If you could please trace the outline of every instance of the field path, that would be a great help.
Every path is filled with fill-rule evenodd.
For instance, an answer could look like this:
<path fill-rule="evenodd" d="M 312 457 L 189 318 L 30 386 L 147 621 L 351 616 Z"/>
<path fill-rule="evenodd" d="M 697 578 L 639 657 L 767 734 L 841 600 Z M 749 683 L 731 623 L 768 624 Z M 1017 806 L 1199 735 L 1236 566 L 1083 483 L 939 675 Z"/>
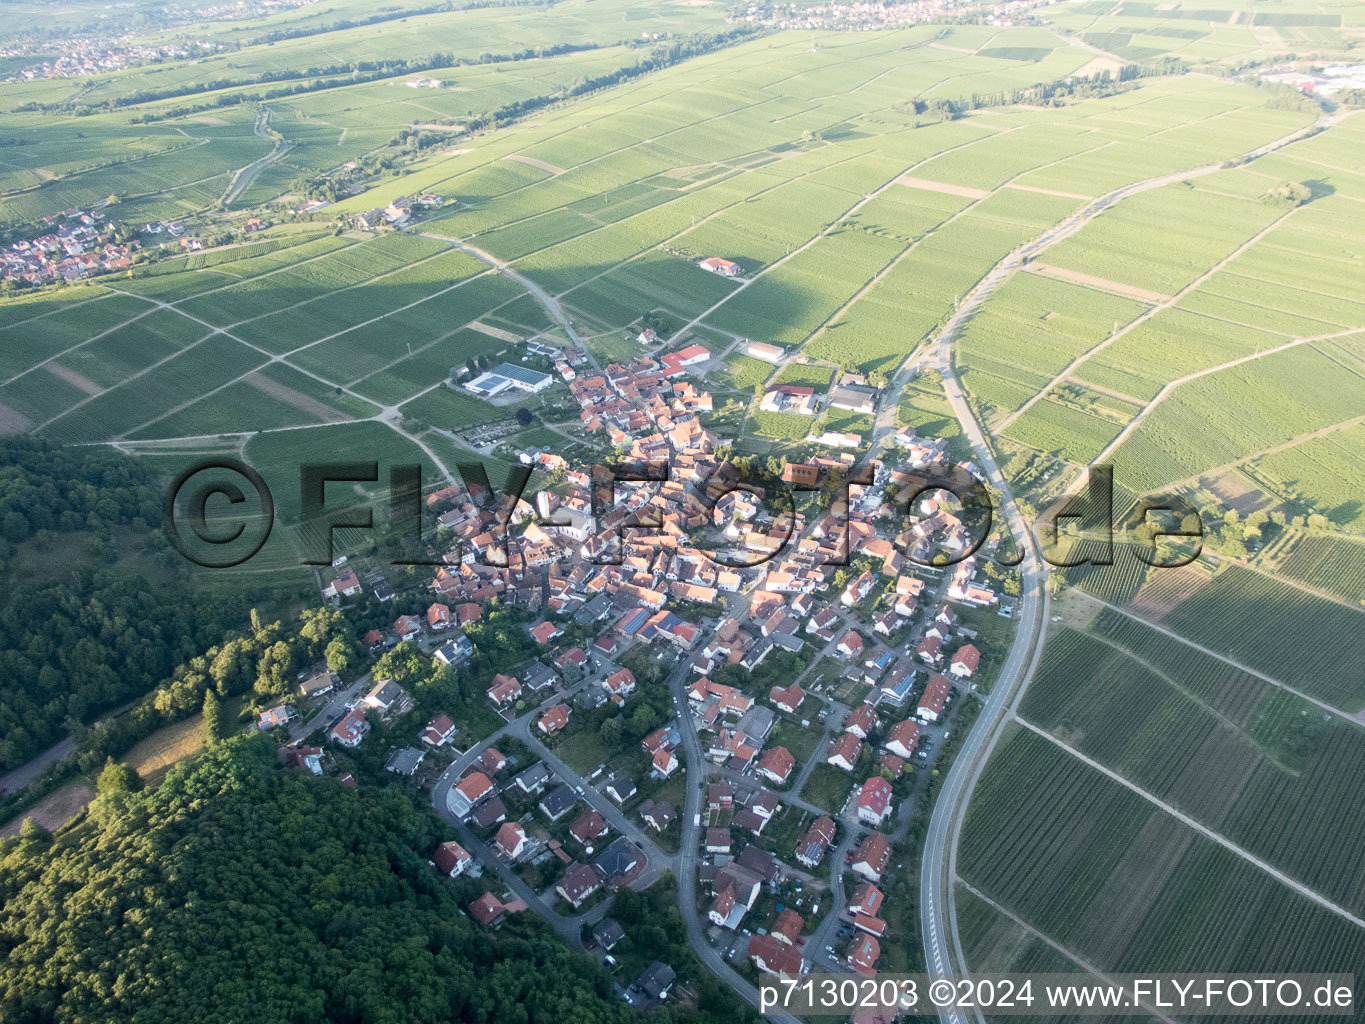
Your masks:
<path fill-rule="evenodd" d="M 1054 388 L 1063 382 L 1088 359 L 1160 312 L 1173 305 L 1271 231 L 1299 207 L 1293 207 L 1253 236 L 1168 300 L 1153 307 L 1108 338 L 1072 361 L 1042 389 L 998 425 L 998 432 L 1003 431 Z M 1074 218 L 1076 223 L 1067 222 L 1067 230 L 1039 244 L 1035 242 L 1030 255 L 1041 252 L 1074 233 L 1114 203 L 1149 190 L 1217 172 L 1224 168 L 1223 161 L 1195 169 L 1171 173 L 1118 188 L 1098 199 Z M 1242 165 L 1297 141 L 1333 123 L 1336 117 L 1324 113 L 1312 124 L 1248 152 L 1241 158 Z"/>
<path fill-rule="evenodd" d="M 1101 463 L 1111 454 L 1138 428 L 1148 415 L 1177 389 L 1185 383 L 1303 345 L 1347 335 L 1359 333 L 1360 328 L 1348 328 L 1340 331 L 1318 336 L 1294 339 L 1286 343 L 1243 356 L 1218 365 L 1194 372 L 1167 383 L 1157 394 L 1094 459 L 1093 463 Z"/>
<path fill-rule="evenodd" d="M 1073 587 L 1071 592 L 1086 600 L 1117 612 L 1142 624 L 1176 641 L 1280 689 L 1291 693 L 1330 714 L 1357 725 L 1365 725 L 1365 710 L 1352 713 L 1336 707 L 1310 695 L 1305 692 L 1216 651 L 1187 638 L 1176 632 L 1142 617 L 1122 607 L 1109 603 Z"/>
<path fill-rule="evenodd" d="M 1194 819 L 1170 804 L 1147 791 L 1039 727 L 1014 714 L 1014 722 L 1049 741 L 1080 761 L 1148 801 L 1185 825 L 1273 877 L 1294 891 L 1361 928 L 1365 929 L 1365 920 L 1345 909 Z"/>

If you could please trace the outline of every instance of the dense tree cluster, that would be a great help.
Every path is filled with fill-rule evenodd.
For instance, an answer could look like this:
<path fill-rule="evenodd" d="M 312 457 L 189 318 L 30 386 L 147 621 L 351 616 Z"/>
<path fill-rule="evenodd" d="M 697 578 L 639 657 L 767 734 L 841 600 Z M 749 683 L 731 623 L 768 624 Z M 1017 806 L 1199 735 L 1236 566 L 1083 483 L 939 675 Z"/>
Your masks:
<path fill-rule="evenodd" d="M 220 640 L 228 626 L 244 619 L 245 603 L 240 597 L 205 595 L 186 601 L 184 593 L 122 570 L 100 565 L 100 556 L 113 553 L 115 530 L 142 537 L 155 546 L 164 542 L 153 530 L 159 524 L 160 494 L 154 470 L 119 453 L 94 449 L 64 449 L 30 438 L 9 438 L 0 442 L 0 545 L 33 544 L 37 554 L 71 544 L 70 535 L 81 533 L 92 565 L 68 572 L 18 578 L 8 565 L 12 553 L 0 554 L 0 566 L 11 582 L 0 594 L 0 770 L 17 766 L 65 734 L 70 726 L 145 694 L 182 662 Z"/>
<path fill-rule="evenodd" d="M 0 1018 L 11 1023 L 62 1020 L 141 1021 L 382 1022 L 622 1022 L 634 1019 L 605 974 L 575 954 L 534 914 L 517 914 L 490 936 L 460 911 L 479 892 L 476 881 L 443 879 L 426 863 L 443 826 L 395 789 L 347 790 L 333 780 L 275 768 L 272 746 L 262 737 L 232 739 L 172 771 L 158 789 L 138 792 L 111 775 L 83 823 L 55 840 L 37 828 L 0 845 Z M 695 1019 L 689 1012 L 665 1011 L 664 1021 Z"/>

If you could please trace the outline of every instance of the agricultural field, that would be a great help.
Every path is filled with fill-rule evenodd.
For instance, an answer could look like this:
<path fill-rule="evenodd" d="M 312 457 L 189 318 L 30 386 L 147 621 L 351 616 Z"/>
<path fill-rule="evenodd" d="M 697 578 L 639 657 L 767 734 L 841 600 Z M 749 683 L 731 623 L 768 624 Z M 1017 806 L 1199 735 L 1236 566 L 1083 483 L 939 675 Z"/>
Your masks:
<path fill-rule="evenodd" d="M 989 764 L 966 817 L 958 859 L 962 879 L 1068 950 L 1103 969 L 1112 971 L 1351 970 L 1365 952 L 1365 935 L 1357 926 L 1301 894 L 1033 732 L 1012 725 Z"/>
<path fill-rule="evenodd" d="M 1161 649 L 1154 633 L 1139 626 L 1119 630 L 1117 640 L 1102 639 L 1066 630 L 1050 639 L 1037 677 L 1020 710 L 1022 717 L 1287 873 L 1354 911 L 1365 903 L 1365 878 L 1351 853 L 1359 840 L 1342 834 L 1331 793 L 1365 765 L 1365 733 L 1352 722 L 1323 713 L 1297 697 L 1196 651 L 1188 658 L 1164 658 L 1159 668 L 1117 645 L 1144 631 L 1142 650 Z M 1177 759 L 1168 755 L 1172 748 L 1184 752 Z"/>
<path fill-rule="evenodd" d="M 1357 604 L 1365 604 L 1365 544 L 1354 538 L 1321 534 L 1290 533 L 1264 552 L 1262 563 L 1284 578 L 1298 582 Z"/>

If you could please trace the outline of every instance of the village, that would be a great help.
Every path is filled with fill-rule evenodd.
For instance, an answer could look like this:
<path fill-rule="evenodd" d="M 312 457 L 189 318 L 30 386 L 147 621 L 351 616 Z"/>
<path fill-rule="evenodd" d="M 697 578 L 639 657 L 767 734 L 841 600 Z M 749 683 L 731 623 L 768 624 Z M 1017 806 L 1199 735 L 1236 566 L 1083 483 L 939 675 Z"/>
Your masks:
<path fill-rule="evenodd" d="M 978 687 L 998 671 L 1012 600 L 978 565 L 967 526 L 929 485 L 930 472 L 949 466 L 946 445 L 905 426 L 887 437 L 884 453 L 858 468 L 851 452 L 785 463 L 779 478 L 760 479 L 700 420 L 712 397 L 692 376 L 712 358 L 705 346 L 693 345 L 598 368 L 584 351 L 569 348 L 548 353 L 582 411 L 583 431 L 614 446 L 623 466 L 656 468 L 604 479 L 550 451 L 523 452 L 522 462 L 557 482 L 514 504 L 452 485 L 429 494 L 427 504 L 449 546 L 430 581 L 425 613 L 405 614 L 363 638 L 373 653 L 411 649 L 458 673 L 484 656 L 466 633 L 492 615 L 515 614 L 531 655 L 484 679 L 483 698 L 498 724 L 480 734 L 444 712 L 415 723 L 383 752 L 385 769 L 422 786 L 455 835 L 434 854 L 441 872 L 493 882 L 467 911 L 491 929 L 507 914 L 533 910 L 612 967 L 621 930 L 610 914 L 614 892 L 646 890 L 669 873 L 694 897 L 687 919 L 690 945 L 750 979 L 825 971 L 905 970 L 913 910 L 902 852 L 956 721 L 968 726 Z M 349 687 L 325 670 L 300 681 L 299 701 L 262 715 L 260 729 L 287 728 L 286 760 L 318 773 L 330 751 L 354 751 L 368 742 L 372 727 L 409 713 L 413 697 L 377 670 Z M 382 602 L 394 596 L 387 578 L 352 567 L 343 556 L 321 593 L 337 604 L 372 590 Z M 622 996 L 639 1006 L 666 999 L 677 965 L 650 962 L 621 977 Z M 506 362 L 464 385 L 480 396 L 542 388 L 549 376 Z M 834 401 L 875 408 L 878 390 L 850 377 L 833 390 Z M 802 501 L 787 508 L 777 493 L 790 489 Z M 890 498 L 924 491 L 910 506 Z"/>
<path fill-rule="evenodd" d="M 136 240 L 121 242 L 115 238 L 116 227 L 101 210 L 69 210 L 43 217 L 45 233 L 29 239 L 21 239 L 0 250 L 0 279 L 36 286 L 51 283 L 72 283 L 95 275 L 127 270 L 132 264 L 132 255 L 140 246 Z"/>

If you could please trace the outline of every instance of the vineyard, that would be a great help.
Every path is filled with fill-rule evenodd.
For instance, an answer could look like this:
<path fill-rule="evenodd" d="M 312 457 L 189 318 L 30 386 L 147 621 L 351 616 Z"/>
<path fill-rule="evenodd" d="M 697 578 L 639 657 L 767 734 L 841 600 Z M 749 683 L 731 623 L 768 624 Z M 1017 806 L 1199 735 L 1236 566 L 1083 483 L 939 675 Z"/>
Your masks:
<path fill-rule="evenodd" d="M 1053 939 L 1103 969 L 1116 971 L 1351 970 L 1365 954 L 1365 932 L 1307 899 L 1232 853 L 1204 838 L 1035 734 L 1014 728 L 994 755 L 969 806 L 958 859 L 963 878 Z"/>
<path fill-rule="evenodd" d="M 1295 534 L 1288 537 L 1276 556 L 1275 571 L 1284 577 L 1333 594 L 1358 604 L 1365 603 L 1365 545 L 1356 540 L 1327 535 Z"/>
<path fill-rule="evenodd" d="M 1040 669 L 1023 702 L 1021 716 L 1213 829 L 1223 830 L 1239 845 L 1355 910 L 1365 906 L 1365 867 L 1358 864 L 1354 853 L 1365 838 L 1365 822 L 1340 822 L 1340 801 L 1365 775 L 1365 731 L 1338 719 L 1325 724 L 1322 712 L 1291 696 L 1272 696 L 1273 687 L 1205 656 L 1179 660 L 1168 657 L 1161 671 L 1100 640 L 1068 630 L 1049 640 Z M 1136 639 L 1131 629 L 1123 639 Z"/>

